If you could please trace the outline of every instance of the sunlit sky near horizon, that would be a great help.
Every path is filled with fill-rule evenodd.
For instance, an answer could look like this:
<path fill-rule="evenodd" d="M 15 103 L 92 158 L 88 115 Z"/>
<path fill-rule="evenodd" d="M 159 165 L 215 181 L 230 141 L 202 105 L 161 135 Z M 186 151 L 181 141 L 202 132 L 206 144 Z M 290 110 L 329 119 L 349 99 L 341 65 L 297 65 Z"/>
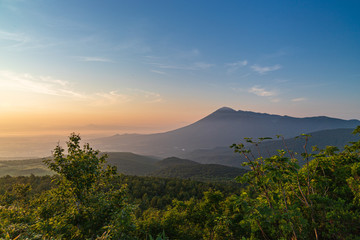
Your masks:
<path fill-rule="evenodd" d="M 14 0 L 0 0 L 0 135 L 29 134 L 51 134 L 63 132 L 112 133 L 138 132 L 142 133 L 169 130 L 189 124 L 224 106 L 236 109 L 299 117 L 323 115 L 346 119 L 360 119 L 360 1 L 210 1 L 144 1 L 34 0 L 30 1 Z"/>

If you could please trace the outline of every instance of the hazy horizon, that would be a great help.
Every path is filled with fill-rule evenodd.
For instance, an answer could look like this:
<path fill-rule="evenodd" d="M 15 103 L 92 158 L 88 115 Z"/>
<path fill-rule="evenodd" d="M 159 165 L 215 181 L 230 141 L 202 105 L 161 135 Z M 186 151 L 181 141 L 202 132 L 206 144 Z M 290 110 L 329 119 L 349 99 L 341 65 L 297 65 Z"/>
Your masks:
<path fill-rule="evenodd" d="M 149 134 L 160 133 L 175 130 L 179 128 L 184 127 L 193 123 L 207 116 L 205 115 L 200 118 L 196 119 L 192 122 L 183 122 L 179 124 L 169 124 L 165 126 L 160 126 L 156 125 L 152 126 L 134 126 L 112 125 L 99 125 L 91 124 L 83 126 L 62 126 L 42 128 L 34 126 L 30 130 L 26 129 L 21 130 L 21 129 L 10 131 L 4 131 L 4 128 L 0 133 L 0 139 L 23 138 L 33 138 L 40 137 L 45 138 L 50 137 L 56 138 L 63 139 L 69 135 L 74 132 L 81 135 L 84 139 L 88 139 L 112 136 L 118 134 Z M 285 114 L 276 114 L 268 112 L 257 112 L 262 113 L 274 115 L 294 117 L 296 118 L 311 117 L 318 117 L 323 115 L 303 116 L 292 116 Z M 360 119 L 343 119 L 346 120 L 360 120 Z M 244 110 L 238 109 L 233 109 L 236 111 L 242 111 Z M 207 115 L 212 113 L 211 111 Z M 333 117 L 331 116 L 325 116 L 328 117 Z M 246 110 L 252 112 L 254 111 Z"/>

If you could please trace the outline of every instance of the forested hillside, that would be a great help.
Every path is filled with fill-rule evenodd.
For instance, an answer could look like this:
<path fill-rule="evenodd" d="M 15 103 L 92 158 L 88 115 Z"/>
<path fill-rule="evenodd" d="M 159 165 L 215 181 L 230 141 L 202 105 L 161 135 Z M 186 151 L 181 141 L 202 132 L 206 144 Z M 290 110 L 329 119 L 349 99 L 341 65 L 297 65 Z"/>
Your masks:
<path fill-rule="evenodd" d="M 162 177 L 169 177 L 187 179 L 193 179 L 203 181 L 217 181 L 226 180 L 228 181 L 233 179 L 237 176 L 244 174 L 247 170 L 238 168 L 225 166 L 217 164 L 198 164 L 194 165 L 179 165 L 171 166 L 164 168 L 162 168 L 151 175 Z"/>
<path fill-rule="evenodd" d="M 68 143 L 68 155 L 64 155 L 62 147 L 57 146 L 54 151 L 54 158 L 46 160 L 46 165 L 53 171 L 57 173 L 50 182 L 50 176 L 40 177 L 5 177 L 0 179 L 0 237 L 6 239 L 176 239 L 193 240 L 208 239 L 357 239 L 360 234 L 360 141 L 351 142 L 341 150 L 333 146 L 328 146 L 323 149 L 312 148 L 308 145 L 310 136 L 302 134 L 303 152 L 296 155 L 286 144 L 276 155 L 254 157 L 252 151 L 260 150 L 262 140 L 245 139 L 252 146 L 251 150 L 242 143 L 232 145 L 234 152 L 241 155 L 247 160 L 243 163 L 251 170 L 236 178 L 239 183 L 203 183 L 195 181 L 148 177 L 131 177 L 117 174 L 116 169 L 106 164 L 106 156 L 94 150 L 87 144 L 81 147 L 79 143 L 80 139 L 79 135 L 72 135 Z M 360 125 L 353 133 L 360 134 Z M 305 163 L 300 168 L 299 161 Z"/>

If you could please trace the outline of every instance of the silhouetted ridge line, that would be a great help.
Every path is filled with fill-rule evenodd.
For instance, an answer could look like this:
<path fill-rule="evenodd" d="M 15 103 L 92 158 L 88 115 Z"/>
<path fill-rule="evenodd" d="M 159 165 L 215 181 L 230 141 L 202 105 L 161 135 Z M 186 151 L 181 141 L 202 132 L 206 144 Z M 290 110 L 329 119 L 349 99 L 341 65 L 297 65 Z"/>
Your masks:
<path fill-rule="evenodd" d="M 161 157 L 176 156 L 181 156 L 185 153 L 198 149 L 209 149 L 217 147 L 227 147 L 234 143 L 241 141 L 246 137 L 258 138 L 261 137 L 274 137 L 278 134 L 282 135 L 286 138 L 294 137 L 301 134 L 330 129 L 346 128 L 353 129 L 360 124 L 359 120 L 345 120 L 323 116 L 299 118 L 287 116 L 274 115 L 265 113 L 257 113 L 249 111 L 236 110 L 226 107 L 222 107 L 201 119 L 187 126 L 167 132 L 152 134 L 142 134 L 116 135 L 111 137 L 94 140 L 92 144 L 104 151 L 112 151 L 123 152 L 128 151 L 140 154 L 157 156 Z"/>

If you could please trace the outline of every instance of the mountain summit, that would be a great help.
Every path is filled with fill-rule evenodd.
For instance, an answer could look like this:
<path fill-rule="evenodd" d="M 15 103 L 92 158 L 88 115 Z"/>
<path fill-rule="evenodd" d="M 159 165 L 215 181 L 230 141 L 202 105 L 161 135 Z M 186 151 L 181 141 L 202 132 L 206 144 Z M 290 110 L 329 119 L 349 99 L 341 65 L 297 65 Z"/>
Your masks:
<path fill-rule="evenodd" d="M 190 125 L 171 131 L 163 133 L 142 135 L 116 135 L 112 137 L 97 139 L 91 143 L 104 151 L 130 151 L 135 153 L 167 157 L 173 155 L 177 155 L 197 149 L 212 148 L 222 146 L 229 146 L 234 143 L 242 141 L 244 137 L 250 137 L 254 138 L 263 137 L 273 137 L 278 134 L 282 135 L 286 138 L 293 137 L 304 133 L 308 133 L 327 129 L 348 128 L 354 128 L 360 124 L 359 120 L 345 120 L 327 117 L 313 117 L 299 118 L 246 111 L 236 111 L 232 108 L 222 107 L 209 115 Z"/>
<path fill-rule="evenodd" d="M 228 107 L 224 107 L 220 108 L 213 113 L 220 112 L 237 112 L 233 109 Z"/>

